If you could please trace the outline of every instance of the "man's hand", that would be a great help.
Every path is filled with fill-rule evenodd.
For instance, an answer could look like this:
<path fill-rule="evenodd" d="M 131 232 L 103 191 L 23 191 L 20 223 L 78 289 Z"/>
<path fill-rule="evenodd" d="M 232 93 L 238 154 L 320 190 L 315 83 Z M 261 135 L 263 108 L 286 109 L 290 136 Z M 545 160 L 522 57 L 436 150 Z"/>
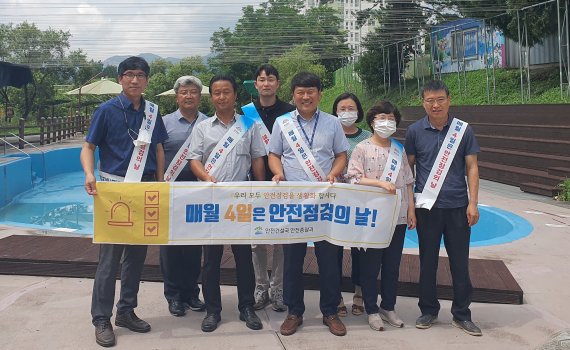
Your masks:
<path fill-rule="evenodd" d="M 466 212 L 467 218 L 468 223 L 470 227 L 475 225 L 478 222 L 479 218 L 479 213 L 478 209 L 477 204 L 473 203 L 470 203 L 467 208 Z"/>
<path fill-rule="evenodd" d="M 407 214 L 407 219 L 408 229 L 412 230 L 412 229 L 416 228 L 417 222 L 416 216 L 415 213 L 415 209 L 412 205 L 411 207 L 408 207 Z"/>
<path fill-rule="evenodd" d="M 207 181 L 214 183 L 217 183 L 217 179 L 214 176 L 210 175 L 209 175 L 207 179 Z"/>
<path fill-rule="evenodd" d="M 327 176 L 327 181 L 331 183 L 329 184 L 334 184 L 332 183 L 336 182 L 336 178 L 332 173 Z"/>
<path fill-rule="evenodd" d="M 95 195 L 97 194 L 96 185 L 96 179 L 94 175 L 95 174 L 88 174 L 87 176 L 86 174 L 84 186 L 87 193 L 87 194 L 91 195 Z"/>
<path fill-rule="evenodd" d="M 277 174 L 273 176 L 272 181 L 276 182 L 277 184 L 281 181 L 285 181 L 285 178 L 283 173 L 279 173 L 281 174 Z"/>

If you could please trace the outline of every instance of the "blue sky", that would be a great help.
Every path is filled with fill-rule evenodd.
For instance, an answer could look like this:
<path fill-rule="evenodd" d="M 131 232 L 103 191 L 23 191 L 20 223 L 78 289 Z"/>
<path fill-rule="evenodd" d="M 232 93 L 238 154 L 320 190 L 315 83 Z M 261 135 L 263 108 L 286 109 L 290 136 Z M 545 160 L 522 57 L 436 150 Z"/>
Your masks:
<path fill-rule="evenodd" d="M 53 28 L 68 31 L 72 34 L 70 41 L 72 51 L 81 47 L 91 59 L 102 60 L 114 55 L 128 55 L 149 52 L 165 57 L 182 57 L 196 55 L 207 55 L 210 51 L 210 36 L 221 27 L 233 27 L 242 14 L 241 8 L 248 5 L 258 5 L 263 0 L 166 0 L 162 2 L 145 0 L 87 0 L 76 2 L 61 0 L 1 0 L 0 5 L 0 22 L 17 24 L 26 21 L 34 23 L 41 29 Z"/>

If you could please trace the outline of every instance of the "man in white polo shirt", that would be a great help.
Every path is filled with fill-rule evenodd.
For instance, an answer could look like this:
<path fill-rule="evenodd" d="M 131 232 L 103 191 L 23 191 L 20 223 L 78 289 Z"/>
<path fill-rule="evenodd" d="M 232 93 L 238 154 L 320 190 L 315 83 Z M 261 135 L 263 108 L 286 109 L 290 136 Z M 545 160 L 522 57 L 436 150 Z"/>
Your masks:
<path fill-rule="evenodd" d="M 237 96 L 237 85 L 233 77 L 224 75 L 216 75 L 211 79 L 209 89 L 216 112 L 214 116 L 200 123 L 193 132 L 188 158 L 193 172 L 199 180 L 210 182 L 224 182 L 247 181 L 250 168 L 256 181 L 264 181 L 265 175 L 263 156 L 267 153 L 258 127 L 254 120 L 237 114 L 234 109 Z M 202 276 L 204 297 L 207 314 L 202 323 L 201 329 L 205 332 L 213 332 L 221 321 L 222 307 L 220 285 L 220 268 L 224 245 L 209 245 L 204 247 L 204 264 Z M 251 250 L 251 245 L 231 245 L 236 265 L 239 318 L 246 323 L 247 327 L 254 330 L 261 330 L 263 325 L 253 309 L 255 281 Z"/>

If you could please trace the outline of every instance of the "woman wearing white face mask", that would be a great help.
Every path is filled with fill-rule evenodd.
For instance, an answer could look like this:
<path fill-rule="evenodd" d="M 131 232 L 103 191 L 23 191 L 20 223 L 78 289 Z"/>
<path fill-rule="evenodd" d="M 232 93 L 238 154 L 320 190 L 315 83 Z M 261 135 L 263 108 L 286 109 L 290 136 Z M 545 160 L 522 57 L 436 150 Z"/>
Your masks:
<path fill-rule="evenodd" d="M 355 146 L 362 141 L 373 135 L 368 131 L 362 129 L 356 125 L 364 119 L 364 112 L 357 96 L 351 93 L 345 92 L 337 97 L 334 101 L 332 111 L 333 111 L 333 115 L 337 117 L 341 123 L 344 132 L 350 145 L 350 148 L 347 153 L 347 159 L 350 159 L 351 153 Z"/>
<path fill-rule="evenodd" d="M 357 124 L 363 120 L 364 116 L 364 112 L 360 102 L 356 95 L 347 92 L 338 96 L 334 101 L 332 110 L 334 115 L 338 117 L 350 146 L 347 152 L 347 159 L 349 160 L 356 145 L 362 141 L 371 137 L 372 133 L 357 126 Z M 364 311 L 363 301 L 360 289 L 360 284 L 358 280 L 358 256 L 354 255 L 358 253 L 358 249 L 351 248 L 352 266 L 352 275 L 351 280 L 355 287 L 355 294 L 353 298 L 352 313 L 355 315 L 361 315 Z M 341 295 L 341 299 L 338 309 L 338 316 L 347 316 L 347 309 Z M 342 270 L 343 251 L 341 249 L 338 259 Z M 344 174 L 346 174 L 346 168 Z"/>
<path fill-rule="evenodd" d="M 401 118 L 399 111 L 389 102 L 380 102 L 371 108 L 366 117 L 370 129 L 375 131 L 373 136 L 357 145 L 349 162 L 347 176 L 351 183 L 380 187 L 391 193 L 395 193 L 397 188 L 402 190 L 401 208 L 390 246 L 384 249 L 359 249 L 359 271 L 365 309 L 368 316 L 368 321 L 371 328 L 378 331 L 384 329 L 383 320 L 395 327 L 403 327 L 403 323 L 395 312 L 396 295 L 399 275 L 399 269 L 403 246 L 406 226 L 411 229 L 415 228 L 416 221 L 412 186 L 414 179 L 403 146 L 395 140 L 390 138 L 395 132 Z M 377 277 L 381 273 L 381 288 L 380 292 L 382 300 L 380 306 L 377 305 L 378 294 Z M 385 171 L 387 164 L 398 164 L 393 167 L 391 171 Z"/>

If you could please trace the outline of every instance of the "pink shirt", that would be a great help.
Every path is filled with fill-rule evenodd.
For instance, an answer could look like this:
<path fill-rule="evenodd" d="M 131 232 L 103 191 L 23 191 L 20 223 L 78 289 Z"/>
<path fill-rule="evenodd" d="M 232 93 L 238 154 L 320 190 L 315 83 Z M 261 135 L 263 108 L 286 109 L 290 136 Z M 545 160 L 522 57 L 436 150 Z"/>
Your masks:
<path fill-rule="evenodd" d="M 390 147 L 382 147 L 371 142 L 368 138 L 358 144 L 353 151 L 348 165 L 347 176 L 350 183 L 359 183 L 361 178 L 375 179 L 380 180 L 382 174 L 388 158 Z M 414 180 L 412 172 L 407 159 L 405 151 L 402 158 L 402 164 L 395 183 L 396 188 L 402 190 L 401 202 L 401 206 L 397 224 L 407 224 L 408 195 L 406 185 L 412 184 Z"/>

